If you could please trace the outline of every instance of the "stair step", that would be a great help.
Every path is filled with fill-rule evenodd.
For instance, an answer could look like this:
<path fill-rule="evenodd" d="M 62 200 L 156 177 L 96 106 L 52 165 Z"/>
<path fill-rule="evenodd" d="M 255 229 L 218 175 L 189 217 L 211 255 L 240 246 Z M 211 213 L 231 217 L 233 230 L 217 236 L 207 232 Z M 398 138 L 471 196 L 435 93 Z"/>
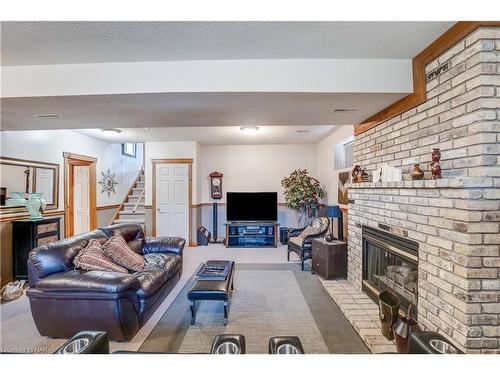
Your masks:
<path fill-rule="evenodd" d="M 136 203 L 139 198 L 139 195 L 129 195 L 128 198 L 128 202 L 134 201 L 132 202 Z M 142 202 L 144 199 L 144 197 L 142 197 L 141 200 Z"/>
<path fill-rule="evenodd" d="M 137 202 L 132 202 L 128 203 L 124 203 L 124 206 L 125 210 L 131 210 L 135 207 L 136 203 Z M 138 210 L 144 210 L 145 208 L 144 201 L 142 201 L 138 204 L 137 209 Z"/>
<path fill-rule="evenodd" d="M 131 210 L 124 210 L 119 212 L 119 215 L 145 215 L 145 211 L 143 210 L 137 210 L 134 212 Z"/>
<path fill-rule="evenodd" d="M 143 224 L 145 224 L 145 219 L 116 219 L 115 221 L 114 219 L 114 224 L 125 223 Z"/>
<path fill-rule="evenodd" d="M 137 182 L 135 188 L 137 188 L 144 189 L 145 187 L 145 183 L 143 182 Z"/>
<path fill-rule="evenodd" d="M 136 187 L 132 189 L 132 190 L 134 194 L 137 193 L 139 194 L 142 193 L 143 189 L 144 191 L 144 188 L 140 188 Z"/>

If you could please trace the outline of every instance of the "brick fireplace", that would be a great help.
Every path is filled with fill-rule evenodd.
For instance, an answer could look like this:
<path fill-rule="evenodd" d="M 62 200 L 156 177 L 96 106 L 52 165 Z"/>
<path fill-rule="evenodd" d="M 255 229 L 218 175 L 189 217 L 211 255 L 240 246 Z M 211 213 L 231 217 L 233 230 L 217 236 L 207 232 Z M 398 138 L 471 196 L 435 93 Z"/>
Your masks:
<path fill-rule="evenodd" d="M 500 27 L 480 27 L 426 66 L 427 82 L 427 101 L 355 137 L 354 162 L 371 172 L 385 165 L 395 166 L 403 170 L 403 177 L 407 179 L 414 163 L 419 163 L 426 172 L 425 180 L 350 184 L 349 189 L 349 235 L 348 282 L 360 291 L 363 287 L 363 231 L 369 228 L 384 232 L 403 241 L 410 241 L 418 245 L 417 277 L 418 293 L 418 322 L 427 329 L 440 332 L 461 348 L 469 352 L 500 353 L 500 116 Z M 442 180 L 430 180 L 429 165 L 432 148 L 438 147 L 441 151 Z"/>

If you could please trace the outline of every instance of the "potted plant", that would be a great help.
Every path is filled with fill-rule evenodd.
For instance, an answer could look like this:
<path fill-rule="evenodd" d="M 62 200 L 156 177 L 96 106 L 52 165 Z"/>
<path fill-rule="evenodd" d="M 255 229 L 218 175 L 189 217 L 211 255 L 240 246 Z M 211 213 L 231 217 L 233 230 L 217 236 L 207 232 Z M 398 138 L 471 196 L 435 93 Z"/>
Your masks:
<path fill-rule="evenodd" d="M 319 200 L 326 197 L 326 192 L 320 185 L 318 180 L 310 176 L 306 169 L 297 169 L 291 173 L 289 177 L 284 178 L 281 182 L 283 188 L 287 206 L 296 211 L 298 223 L 301 227 L 305 226 L 309 219 L 316 216 L 319 208 Z"/>

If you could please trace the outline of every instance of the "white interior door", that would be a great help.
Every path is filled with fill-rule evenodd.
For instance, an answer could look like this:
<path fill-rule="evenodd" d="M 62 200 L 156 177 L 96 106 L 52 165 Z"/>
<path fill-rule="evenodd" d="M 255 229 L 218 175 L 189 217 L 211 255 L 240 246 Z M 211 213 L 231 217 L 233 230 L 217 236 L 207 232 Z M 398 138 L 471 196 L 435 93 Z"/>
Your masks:
<path fill-rule="evenodd" d="M 187 164 L 156 164 L 156 232 L 157 236 L 176 236 L 188 239 L 189 234 L 188 225 L 189 220 L 188 211 L 189 207 L 188 196 L 189 177 Z"/>
<path fill-rule="evenodd" d="M 90 230 L 90 214 L 89 191 L 89 166 L 74 166 L 73 175 L 74 173 L 74 179 L 73 204 L 74 212 L 73 216 L 74 222 L 74 235 L 86 232 Z"/>

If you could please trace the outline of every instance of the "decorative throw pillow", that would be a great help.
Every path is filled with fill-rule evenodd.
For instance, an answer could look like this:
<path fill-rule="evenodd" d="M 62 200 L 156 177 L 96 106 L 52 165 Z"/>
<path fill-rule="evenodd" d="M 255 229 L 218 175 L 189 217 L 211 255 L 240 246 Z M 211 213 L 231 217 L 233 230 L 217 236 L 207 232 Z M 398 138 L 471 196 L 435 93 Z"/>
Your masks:
<path fill-rule="evenodd" d="M 104 244 L 103 249 L 106 255 L 110 258 L 117 264 L 129 270 L 136 271 L 141 271 L 144 267 L 144 258 L 140 255 L 134 252 L 128 245 L 125 240 L 122 236 L 118 234 L 112 237 Z"/>
<path fill-rule="evenodd" d="M 104 271 L 118 272 L 123 273 L 128 273 L 127 269 L 116 264 L 105 254 L 103 250 L 103 246 L 99 240 L 95 239 L 90 239 L 86 247 L 81 250 L 75 258 L 73 262 L 76 268 L 78 268 L 89 271 L 95 270 Z"/>

